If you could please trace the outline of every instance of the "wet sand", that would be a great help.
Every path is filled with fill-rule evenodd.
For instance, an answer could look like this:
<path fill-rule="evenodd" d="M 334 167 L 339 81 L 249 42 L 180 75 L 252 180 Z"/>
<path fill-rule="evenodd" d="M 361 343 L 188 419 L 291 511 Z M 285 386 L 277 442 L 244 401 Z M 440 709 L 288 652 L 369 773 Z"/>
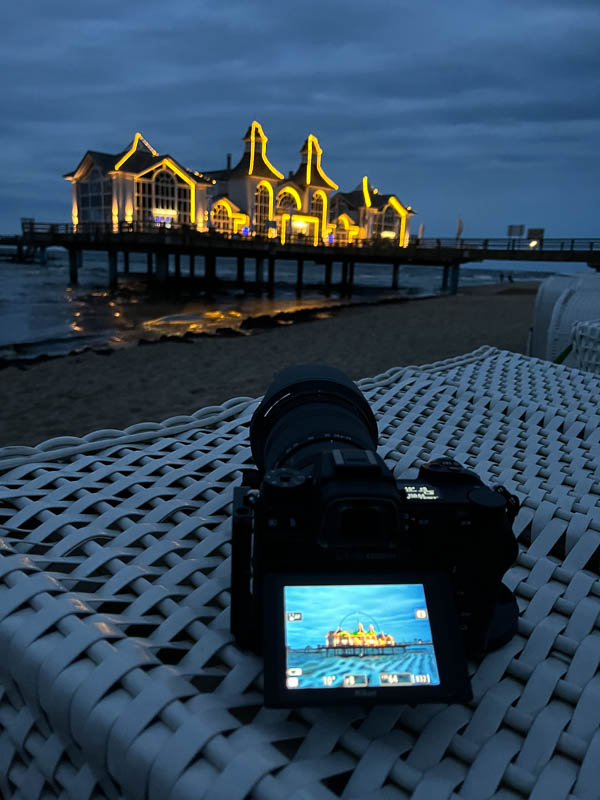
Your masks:
<path fill-rule="evenodd" d="M 309 362 L 330 364 L 344 371 L 354 380 L 379 374 L 393 367 L 423 364 L 467 353 L 485 344 L 525 354 L 533 312 L 537 283 L 466 288 L 459 295 L 330 311 L 331 316 L 254 331 L 252 336 L 208 337 L 160 342 L 116 351 L 109 355 L 90 352 L 1 369 L 0 447 L 11 445 L 34 445 L 60 435 L 80 436 L 102 428 L 122 429 L 141 421 L 156 421 L 221 403 L 236 396 L 257 397 L 263 394 L 275 373 L 286 366 Z"/>

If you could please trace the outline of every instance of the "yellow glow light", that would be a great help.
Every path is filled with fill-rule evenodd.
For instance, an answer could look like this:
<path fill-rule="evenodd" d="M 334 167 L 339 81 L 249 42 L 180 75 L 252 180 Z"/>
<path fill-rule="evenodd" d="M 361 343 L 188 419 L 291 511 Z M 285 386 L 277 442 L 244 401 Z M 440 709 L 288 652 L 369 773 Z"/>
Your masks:
<path fill-rule="evenodd" d="M 313 198 L 319 196 L 322 200 L 323 206 L 321 224 L 321 235 L 324 239 L 326 235 L 327 225 L 327 196 L 324 191 L 319 189 L 314 192 Z"/>
<path fill-rule="evenodd" d="M 366 207 L 369 208 L 371 207 L 371 200 L 369 191 L 368 180 L 367 176 L 364 176 L 362 180 L 362 185 L 363 195 Z"/>
<path fill-rule="evenodd" d="M 231 201 L 227 198 L 222 198 L 213 206 L 212 215 L 216 209 L 221 206 L 225 209 L 228 215 L 232 220 L 233 224 L 233 233 L 237 233 L 241 227 L 249 226 L 249 219 L 248 215 L 241 212 L 236 212 L 233 207 Z"/>
<path fill-rule="evenodd" d="M 112 214 L 113 232 L 118 232 L 118 205 L 116 196 L 113 192 L 112 207 Z"/>
<path fill-rule="evenodd" d="M 125 163 L 134 152 L 136 152 L 138 143 L 141 140 L 145 146 L 149 149 L 153 156 L 157 156 L 158 154 L 145 139 L 139 131 L 135 135 L 132 146 L 128 152 L 123 156 L 115 166 L 115 170 L 119 170 L 121 166 Z"/>
<path fill-rule="evenodd" d="M 281 217 L 281 241 L 282 245 L 285 244 L 287 224 L 288 220 L 292 219 L 292 226 L 296 227 L 300 222 L 300 224 L 313 225 L 313 242 L 314 246 L 318 246 L 319 230 L 319 218 L 311 215 L 303 215 L 284 213 Z"/>
<path fill-rule="evenodd" d="M 157 208 L 153 208 L 153 216 L 160 216 L 167 217 L 165 216 L 173 217 L 177 217 L 177 212 L 175 209 Z"/>
<path fill-rule="evenodd" d="M 351 218 L 347 214 L 343 213 L 338 218 L 338 222 L 342 223 L 348 233 L 348 242 L 352 244 L 352 239 L 356 237 L 359 234 L 360 230 L 359 226 L 354 224 Z"/>
<path fill-rule="evenodd" d="M 263 186 L 266 187 L 269 195 L 269 208 L 268 219 L 269 221 L 273 220 L 274 196 L 273 188 L 270 183 L 266 180 L 262 180 L 257 184 L 256 191 Z"/>
<path fill-rule="evenodd" d="M 529 242 L 529 246 L 530 248 L 534 248 L 539 244 L 538 240 L 533 240 Z"/>
<path fill-rule="evenodd" d="M 319 144 L 317 137 L 312 134 L 309 134 L 308 139 L 308 154 L 307 159 L 306 182 L 308 186 L 310 184 L 312 161 L 312 152 L 314 148 L 316 156 L 316 170 L 322 179 L 333 189 L 337 190 L 339 187 L 329 178 L 324 173 L 321 167 L 321 157 L 323 151 Z"/>
<path fill-rule="evenodd" d="M 125 212 L 125 221 L 128 223 L 132 223 L 133 219 L 133 208 L 131 200 L 127 200 Z"/>
<path fill-rule="evenodd" d="M 263 161 L 268 168 L 275 176 L 281 180 L 284 178 L 284 175 L 274 168 L 266 156 L 266 145 L 268 140 L 261 126 L 257 121 L 253 121 L 251 125 L 251 142 L 249 175 L 253 174 L 255 152 L 256 146 L 256 135 L 258 135 L 261 141 L 261 153 Z"/>
<path fill-rule="evenodd" d="M 395 238 L 395 233 L 392 231 L 382 231 L 381 234 L 381 238 L 391 239 Z"/>
<path fill-rule="evenodd" d="M 147 173 L 156 169 L 162 166 L 167 166 L 186 183 L 190 186 L 190 222 L 193 223 L 196 221 L 196 200 L 195 193 L 196 191 L 195 182 L 187 175 L 169 158 L 164 158 L 162 161 L 149 167 L 136 175 L 137 178 L 141 177 Z"/>
<path fill-rule="evenodd" d="M 299 211 L 301 209 L 302 203 L 300 196 L 297 190 L 294 187 L 288 186 L 282 189 L 277 196 L 277 204 L 280 204 L 280 201 L 283 195 L 286 193 L 290 194 L 294 199 L 296 203 L 296 207 Z"/>
<path fill-rule="evenodd" d="M 395 196 L 390 196 L 389 205 L 398 213 L 401 218 L 400 232 L 399 237 L 399 247 L 407 247 L 406 234 L 406 220 L 408 216 L 413 214 L 409 210 L 402 205 Z"/>

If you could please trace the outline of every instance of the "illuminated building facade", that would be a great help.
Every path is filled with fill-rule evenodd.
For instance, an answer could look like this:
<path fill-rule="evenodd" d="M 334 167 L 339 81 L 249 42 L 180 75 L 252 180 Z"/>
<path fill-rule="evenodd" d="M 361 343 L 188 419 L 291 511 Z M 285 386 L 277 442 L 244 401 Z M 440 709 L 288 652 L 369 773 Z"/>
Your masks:
<path fill-rule="evenodd" d="M 351 192 L 339 192 L 334 196 L 331 206 L 332 217 L 336 222 L 334 235 L 336 242 L 342 244 L 351 243 L 357 239 L 376 240 L 385 240 L 396 242 L 401 246 L 407 246 L 409 241 L 409 231 L 410 219 L 415 213 L 410 206 L 404 206 L 395 195 L 380 194 L 377 189 L 369 184 L 367 176 L 364 176 L 361 183 Z"/>
<path fill-rule="evenodd" d="M 162 223 L 168 226 L 188 224 L 205 231 L 208 227 L 209 207 L 208 189 L 213 187 L 213 181 L 184 167 L 169 155 L 159 155 L 138 132 L 132 142 L 125 150 L 117 154 L 88 151 L 74 171 L 63 176 L 72 183 L 72 220 L 74 225 L 86 223 L 112 223 L 116 228 L 120 222 Z"/>
<path fill-rule="evenodd" d="M 321 162 L 323 151 L 316 136 L 309 134 L 300 151 L 300 165 L 286 177 L 267 158 L 267 138 L 260 123 L 253 121 L 243 138 L 244 150 L 240 161 L 232 168 L 229 155 L 226 169 L 195 171 L 185 168 L 170 156 L 161 156 L 138 132 L 128 148 L 115 155 L 88 151 L 76 169 L 63 177 L 72 182 L 74 224 L 87 223 L 160 223 L 170 226 L 190 225 L 201 231 L 213 230 L 227 236 L 260 236 L 279 239 L 284 244 L 290 241 L 302 241 L 308 244 L 359 244 L 367 240 L 381 239 L 403 246 L 408 244 L 410 218 L 415 212 L 392 195 L 380 195 L 364 176 L 361 184 L 352 192 L 338 192 L 338 186 L 325 172 Z"/>

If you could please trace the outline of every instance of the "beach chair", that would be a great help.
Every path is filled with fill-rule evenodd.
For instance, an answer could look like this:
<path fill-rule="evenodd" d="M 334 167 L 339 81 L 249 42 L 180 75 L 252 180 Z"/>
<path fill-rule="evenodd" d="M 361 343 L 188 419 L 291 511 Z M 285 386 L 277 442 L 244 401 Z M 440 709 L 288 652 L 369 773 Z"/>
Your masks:
<path fill-rule="evenodd" d="M 573 276 L 561 275 L 551 276 L 543 281 L 538 289 L 534 310 L 533 322 L 528 350 L 529 355 L 554 361 L 561 356 L 571 343 L 571 327 L 577 321 L 593 319 L 598 316 L 600 305 L 600 276 L 596 274 L 579 273 Z M 564 363 L 575 367 L 575 359 L 570 353 L 564 357 Z"/>

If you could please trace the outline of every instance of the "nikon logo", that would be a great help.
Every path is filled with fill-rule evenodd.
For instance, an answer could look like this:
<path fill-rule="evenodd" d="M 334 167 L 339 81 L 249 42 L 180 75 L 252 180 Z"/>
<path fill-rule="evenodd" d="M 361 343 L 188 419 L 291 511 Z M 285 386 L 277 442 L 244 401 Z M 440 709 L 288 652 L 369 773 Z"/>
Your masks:
<path fill-rule="evenodd" d="M 358 689 L 354 691 L 354 695 L 358 697 L 371 697 L 376 696 L 376 690 L 374 689 Z"/>
<path fill-rule="evenodd" d="M 407 500 L 432 500 L 439 499 L 439 496 L 435 490 L 425 486 L 416 486 L 414 487 L 405 487 L 405 489 Z"/>

